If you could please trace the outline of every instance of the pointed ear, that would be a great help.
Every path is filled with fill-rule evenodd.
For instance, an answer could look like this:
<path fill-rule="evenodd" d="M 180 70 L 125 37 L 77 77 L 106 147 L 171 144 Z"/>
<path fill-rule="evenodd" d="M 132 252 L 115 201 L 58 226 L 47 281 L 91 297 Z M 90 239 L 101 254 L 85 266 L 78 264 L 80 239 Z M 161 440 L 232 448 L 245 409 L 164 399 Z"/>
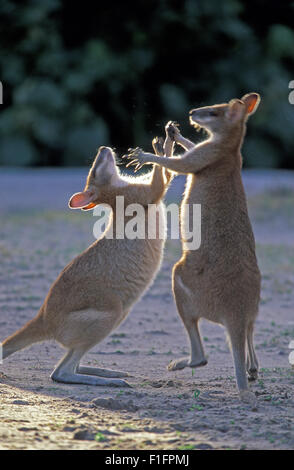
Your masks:
<path fill-rule="evenodd" d="M 259 94 L 257 93 L 251 93 L 244 95 L 241 99 L 244 103 L 246 107 L 246 114 L 250 115 L 254 113 L 257 109 L 261 99 Z"/>
<path fill-rule="evenodd" d="M 95 200 L 96 196 L 92 191 L 87 190 L 83 192 L 76 193 L 71 197 L 68 204 L 71 209 L 79 209 L 88 210 L 96 206 L 97 204 L 92 201 Z"/>
<path fill-rule="evenodd" d="M 235 99 L 234 99 L 229 102 L 229 106 L 227 111 L 227 115 L 228 119 L 233 120 L 231 121 L 237 120 L 241 118 L 244 112 L 244 104 L 241 100 Z"/>

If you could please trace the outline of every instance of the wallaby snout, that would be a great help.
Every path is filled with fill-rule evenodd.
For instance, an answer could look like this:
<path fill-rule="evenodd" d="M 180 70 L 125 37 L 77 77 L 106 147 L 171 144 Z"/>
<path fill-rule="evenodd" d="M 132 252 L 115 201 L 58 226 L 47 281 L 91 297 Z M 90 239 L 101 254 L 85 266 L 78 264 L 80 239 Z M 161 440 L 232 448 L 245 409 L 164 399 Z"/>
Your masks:
<path fill-rule="evenodd" d="M 100 146 L 98 151 L 98 155 L 99 153 L 101 157 L 103 157 L 112 156 L 112 149 L 109 147 L 104 146 Z"/>
<path fill-rule="evenodd" d="M 201 107 L 203 108 L 194 109 L 189 112 L 189 118 L 190 122 L 193 126 L 197 128 L 199 126 L 204 127 L 208 124 L 214 119 L 218 116 L 218 112 L 212 107 Z"/>

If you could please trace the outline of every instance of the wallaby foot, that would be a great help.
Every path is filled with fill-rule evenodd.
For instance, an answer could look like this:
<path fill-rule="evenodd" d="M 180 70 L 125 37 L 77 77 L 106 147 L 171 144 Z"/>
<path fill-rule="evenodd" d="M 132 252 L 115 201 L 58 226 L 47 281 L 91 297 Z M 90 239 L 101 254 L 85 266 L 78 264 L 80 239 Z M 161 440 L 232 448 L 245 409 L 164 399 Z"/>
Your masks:
<path fill-rule="evenodd" d="M 126 381 L 114 378 L 110 379 L 88 375 L 76 372 L 80 360 L 86 351 L 70 350 L 61 361 L 57 366 L 51 375 L 52 380 L 63 383 L 80 384 L 99 386 L 128 387 L 131 387 Z"/>
<path fill-rule="evenodd" d="M 116 378 L 129 377 L 129 375 L 127 372 L 111 370 L 112 369 L 107 369 L 94 367 L 80 366 L 80 364 L 77 368 L 77 373 L 82 374 L 112 378 Z"/>
<path fill-rule="evenodd" d="M 248 376 L 248 380 L 251 381 L 255 381 L 258 377 L 258 369 L 254 368 L 249 368 L 251 369 L 247 369 Z"/>
<path fill-rule="evenodd" d="M 207 360 L 204 358 L 200 361 L 201 362 L 190 359 L 189 357 L 187 358 L 183 358 L 171 361 L 166 368 L 170 371 L 180 370 L 186 368 L 184 367 L 188 367 L 195 368 L 204 366 L 207 364 Z"/>
<path fill-rule="evenodd" d="M 239 392 L 240 400 L 244 403 L 249 404 L 255 407 L 257 406 L 257 400 L 255 394 L 249 390 L 240 390 Z"/>
<path fill-rule="evenodd" d="M 258 370 L 259 366 L 257 358 L 254 347 L 253 338 L 253 328 L 254 326 L 252 322 L 248 327 L 247 332 L 247 345 L 248 349 L 247 360 L 247 367 L 248 379 L 249 381 L 253 381 L 257 379 L 258 377 Z"/>
<path fill-rule="evenodd" d="M 195 307 L 190 289 L 185 285 L 179 272 L 179 268 L 176 266 L 173 273 L 173 287 L 175 299 L 179 315 L 180 315 L 189 337 L 191 352 L 191 356 L 187 358 L 183 358 L 176 360 L 170 362 L 167 368 L 169 371 L 180 370 L 186 367 L 194 368 L 204 366 L 207 364 L 207 360 L 205 356 L 203 347 L 199 331 L 198 324 L 199 319 L 195 313 Z"/>
<path fill-rule="evenodd" d="M 244 325 L 231 323 L 228 327 L 228 331 L 231 343 L 234 362 L 235 369 L 236 379 L 241 401 L 247 402 L 246 400 L 252 401 L 253 397 L 255 398 L 255 395 L 249 391 L 248 387 L 248 383 L 246 371 L 246 329 Z"/>
<path fill-rule="evenodd" d="M 107 379 L 100 377 L 95 377 L 91 375 L 86 375 L 82 374 L 61 372 L 57 373 L 54 370 L 51 376 L 52 380 L 58 382 L 62 383 L 77 384 L 89 385 L 98 386 L 124 387 L 131 387 L 126 381 L 118 379 Z"/>

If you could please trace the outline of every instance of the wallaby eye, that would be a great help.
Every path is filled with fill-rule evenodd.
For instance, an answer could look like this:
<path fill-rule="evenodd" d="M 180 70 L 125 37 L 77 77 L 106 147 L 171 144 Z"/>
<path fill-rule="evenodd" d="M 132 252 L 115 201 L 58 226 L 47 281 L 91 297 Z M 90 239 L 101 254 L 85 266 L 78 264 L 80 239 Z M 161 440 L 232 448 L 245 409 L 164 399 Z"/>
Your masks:
<path fill-rule="evenodd" d="M 208 112 L 209 116 L 217 116 L 217 112 L 212 110 Z"/>

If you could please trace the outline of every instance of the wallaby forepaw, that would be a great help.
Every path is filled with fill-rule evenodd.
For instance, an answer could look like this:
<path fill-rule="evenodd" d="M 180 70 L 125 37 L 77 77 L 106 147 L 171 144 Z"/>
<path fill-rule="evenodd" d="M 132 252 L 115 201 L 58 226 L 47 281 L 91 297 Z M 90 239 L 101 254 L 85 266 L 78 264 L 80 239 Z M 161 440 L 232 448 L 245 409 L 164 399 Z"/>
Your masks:
<path fill-rule="evenodd" d="M 152 141 L 152 145 L 155 152 L 158 156 L 163 156 L 164 154 L 164 142 L 162 138 L 160 137 L 155 137 Z"/>
<path fill-rule="evenodd" d="M 133 149 L 129 147 L 128 152 L 130 152 L 126 155 L 125 156 L 124 154 L 122 158 L 130 160 L 131 161 L 126 164 L 126 168 L 131 166 L 135 166 L 135 172 L 142 168 L 142 166 L 146 163 L 148 163 L 148 156 L 146 156 L 141 148 L 137 147 Z"/>
<path fill-rule="evenodd" d="M 257 399 L 254 393 L 248 390 L 242 390 L 240 391 L 239 392 L 240 400 L 244 403 L 251 405 L 254 408 L 258 407 L 257 406 Z"/>
<path fill-rule="evenodd" d="M 179 128 L 179 124 L 173 121 L 170 121 L 166 124 L 165 129 L 168 136 L 171 140 L 175 141 L 177 134 L 178 136 L 180 132 L 178 126 Z"/>

